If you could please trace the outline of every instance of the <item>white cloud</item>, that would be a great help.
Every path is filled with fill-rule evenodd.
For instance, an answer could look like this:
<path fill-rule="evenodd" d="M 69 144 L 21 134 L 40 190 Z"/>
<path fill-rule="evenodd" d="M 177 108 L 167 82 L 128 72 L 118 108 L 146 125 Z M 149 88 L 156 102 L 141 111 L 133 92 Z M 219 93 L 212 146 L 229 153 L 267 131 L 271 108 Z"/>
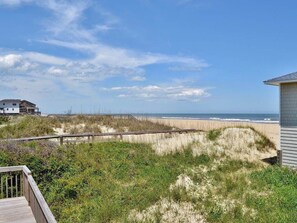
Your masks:
<path fill-rule="evenodd" d="M 147 79 L 143 76 L 132 76 L 134 77 L 130 78 L 130 80 L 135 81 L 144 81 Z"/>
<path fill-rule="evenodd" d="M 88 0 L 87 1 L 79 0 L 74 1 L 68 0 L 59 1 L 57 0 L 0 0 L 0 5 L 15 6 L 32 3 L 51 12 L 51 18 L 47 20 L 44 24 L 47 31 L 46 40 L 38 40 L 42 43 L 70 49 L 84 55 L 85 59 L 72 59 L 59 57 L 43 53 L 27 51 L 11 52 L 2 53 L 0 56 L 0 67 L 2 71 L 0 74 L 0 81 L 10 76 L 14 77 L 4 84 L 6 88 L 17 89 L 22 95 L 25 90 L 32 92 L 32 94 L 41 94 L 40 89 L 56 89 L 62 86 L 67 88 L 63 90 L 80 94 L 95 94 L 96 90 L 93 87 L 93 82 L 116 76 L 122 76 L 132 81 L 142 81 L 146 80 L 145 67 L 150 65 L 163 64 L 168 66 L 171 70 L 178 71 L 196 71 L 209 66 L 205 61 L 190 57 L 138 51 L 132 49 L 117 47 L 104 43 L 98 40 L 98 33 L 102 32 L 106 32 L 112 29 L 119 23 L 119 19 L 111 13 L 100 7 L 96 7 L 102 19 L 99 23 L 94 24 L 87 28 L 83 25 L 83 21 L 86 17 L 86 10 L 94 7 L 94 1 Z M 137 86 L 131 87 L 120 87 L 108 89 L 111 91 L 118 91 L 117 97 L 136 97 L 148 100 L 166 99 L 195 101 L 208 95 L 206 89 L 194 88 L 190 88 L 182 86 L 169 86 L 148 85 L 141 87 Z M 24 89 L 18 86 L 29 86 Z M 83 88 L 82 84 L 87 84 Z"/>
<path fill-rule="evenodd" d="M 68 72 L 66 72 L 66 71 L 56 67 L 51 67 L 48 69 L 48 73 L 51 74 L 61 76 L 59 75 L 63 75 Z"/>
<path fill-rule="evenodd" d="M 117 24 L 118 20 L 116 16 L 101 7 L 96 7 L 100 14 L 105 20 L 103 24 L 95 24 L 93 28 L 86 29 L 81 23 L 84 18 L 85 11 L 91 7 L 98 6 L 91 0 L 84 1 L 80 0 L 74 1 L 66 0 L 62 1 L 54 0 L 33 1 L 27 0 L 0 1 L 3 4 L 12 4 L 16 5 L 31 2 L 50 11 L 53 17 L 46 25 L 47 30 L 54 35 L 45 40 L 41 40 L 40 42 L 79 51 L 89 57 L 79 60 L 73 60 L 57 57 L 36 52 L 22 52 L 22 57 L 39 65 L 39 73 L 41 70 L 43 75 L 49 74 L 53 74 L 53 70 L 49 70 L 49 66 L 53 65 L 60 70 L 67 70 L 63 75 L 70 75 L 77 80 L 87 80 L 91 81 L 97 78 L 102 79 L 119 75 L 128 76 L 128 79 L 135 81 L 141 81 L 145 80 L 145 70 L 143 66 L 159 64 L 168 64 L 172 70 L 180 71 L 189 70 L 199 70 L 208 66 L 206 62 L 194 58 L 154 53 L 141 52 L 129 49 L 111 46 L 98 41 L 96 34 L 97 31 L 108 31 L 112 25 Z"/>
<path fill-rule="evenodd" d="M 20 5 L 20 4 L 32 2 L 32 0 L 0 0 L 0 5 L 16 6 Z"/>
<path fill-rule="evenodd" d="M 22 55 L 16 54 L 6 54 L 8 55 L 0 56 L 0 68 L 4 69 L 7 71 L 14 70 L 15 72 L 19 72 L 26 71 L 30 69 L 34 69 L 36 66 L 36 65 L 30 62 L 25 60 L 25 59 Z"/>
<path fill-rule="evenodd" d="M 29 60 L 34 61 L 37 63 L 43 64 L 58 65 L 64 65 L 70 62 L 70 60 L 58 57 L 45 54 L 36 52 L 23 52 L 22 54 L 24 58 L 28 59 Z"/>
<path fill-rule="evenodd" d="M 117 67 L 128 68 L 133 69 L 149 65 L 158 64 L 167 64 L 171 65 L 175 64 L 175 67 L 170 68 L 173 70 L 180 71 L 190 70 L 195 71 L 208 67 L 208 65 L 205 61 L 187 57 L 176 56 L 160 54 L 138 52 L 136 51 L 123 48 L 113 47 L 106 44 L 98 43 L 91 43 L 67 42 L 56 40 L 48 40 L 43 42 L 45 43 L 80 51 L 85 53 L 87 52 L 94 57 L 90 60 L 94 63 L 108 66 L 113 67 Z"/>
<path fill-rule="evenodd" d="M 178 101 L 190 101 L 197 102 L 202 98 L 210 96 L 210 95 L 205 88 L 192 87 L 182 86 L 170 86 L 166 85 L 162 86 L 154 85 L 148 85 L 146 86 L 138 86 L 120 87 L 104 88 L 105 91 L 118 92 L 117 96 L 120 98 L 137 98 L 145 100 L 161 100 L 166 99 Z"/>

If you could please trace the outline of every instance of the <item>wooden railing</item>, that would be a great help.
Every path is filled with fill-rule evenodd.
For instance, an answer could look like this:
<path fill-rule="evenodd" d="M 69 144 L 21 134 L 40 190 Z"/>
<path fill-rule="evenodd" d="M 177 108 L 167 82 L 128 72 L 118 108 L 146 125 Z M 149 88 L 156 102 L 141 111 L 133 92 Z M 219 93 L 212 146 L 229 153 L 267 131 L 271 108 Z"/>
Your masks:
<path fill-rule="evenodd" d="M 64 142 L 64 138 L 87 138 L 89 142 L 90 140 L 94 141 L 95 137 L 100 137 L 113 136 L 123 138 L 123 136 L 130 135 L 134 135 L 155 134 L 160 134 L 165 133 L 163 134 L 169 133 L 167 134 L 178 133 L 182 133 L 197 132 L 197 130 L 195 129 L 182 129 L 180 130 L 164 130 L 148 131 L 144 131 L 124 132 L 102 133 L 91 133 L 73 134 L 53 135 L 35 137 L 17 138 L 8 139 L 2 140 L 0 141 L 20 142 L 33 141 L 42 140 L 55 139 L 59 139 L 61 146 Z"/>
<path fill-rule="evenodd" d="M 31 174 L 31 171 L 25 166 L 11 166 L 9 167 L 0 167 L 0 173 L 1 183 L 0 188 L 1 198 L 10 198 L 24 196 L 28 202 L 29 205 L 35 218 L 37 223 L 56 223 L 56 221 L 48 206 L 39 189 Z"/>

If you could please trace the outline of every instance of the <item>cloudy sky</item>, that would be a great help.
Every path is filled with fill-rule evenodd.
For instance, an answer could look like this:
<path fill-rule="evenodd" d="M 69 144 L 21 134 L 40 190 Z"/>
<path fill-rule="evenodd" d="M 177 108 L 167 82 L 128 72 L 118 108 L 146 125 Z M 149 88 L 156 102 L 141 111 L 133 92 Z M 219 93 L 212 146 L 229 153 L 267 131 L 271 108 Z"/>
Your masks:
<path fill-rule="evenodd" d="M 277 88 L 263 85 L 261 81 L 297 70 L 296 42 L 297 36 L 296 28 L 297 24 L 296 1 L 288 0 L 286 4 L 278 0 L 251 1 L 235 0 L 121 0 L 0 0 L 0 98 L 15 98 L 26 99 L 38 104 L 44 113 L 62 113 L 67 111 L 88 113 L 101 112 L 123 112 L 222 113 L 252 113 L 263 112 L 273 113 L 278 111 L 278 93 Z"/>

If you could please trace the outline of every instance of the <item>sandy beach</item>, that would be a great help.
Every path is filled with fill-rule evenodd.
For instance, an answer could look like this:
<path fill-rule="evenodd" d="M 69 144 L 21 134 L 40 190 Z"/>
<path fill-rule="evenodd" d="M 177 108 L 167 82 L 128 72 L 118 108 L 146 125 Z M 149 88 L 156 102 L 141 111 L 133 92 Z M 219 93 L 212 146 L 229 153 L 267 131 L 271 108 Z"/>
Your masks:
<path fill-rule="evenodd" d="M 242 122 L 220 121 L 213 120 L 209 120 L 181 119 L 174 119 L 152 118 L 148 118 L 149 120 L 160 123 L 179 128 L 194 128 L 199 130 L 208 131 L 213 129 L 224 128 L 222 127 L 244 126 L 244 127 L 248 126 L 252 127 L 266 136 L 274 143 L 275 143 L 276 147 L 279 148 L 279 124 L 264 123 Z"/>

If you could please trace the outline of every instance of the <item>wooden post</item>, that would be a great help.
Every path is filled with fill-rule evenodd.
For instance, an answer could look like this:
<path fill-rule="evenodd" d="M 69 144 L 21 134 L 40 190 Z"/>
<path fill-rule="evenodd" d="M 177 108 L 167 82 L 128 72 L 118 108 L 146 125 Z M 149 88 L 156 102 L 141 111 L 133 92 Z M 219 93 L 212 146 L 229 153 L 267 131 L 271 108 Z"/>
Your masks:
<path fill-rule="evenodd" d="M 1 181 L 1 186 L 0 184 L 1 190 L 1 198 L 4 198 L 4 194 L 3 189 L 4 188 L 3 181 L 3 175 L 0 175 Z"/>
<path fill-rule="evenodd" d="M 10 184 L 11 188 L 11 197 L 13 197 L 13 177 L 11 173 L 10 177 L 10 181 L 11 185 Z"/>
<path fill-rule="evenodd" d="M 63 136 L 60 136 L 60 145 L 63 145 Z"/>
<path fill-rule="evenodd" d="M 15 178 L 16 192 L 16 197 L 18 197 L 18 176 L 16 173 Z"/>
<path fill-rule="evenodd" d="M 23 175 L 21 172 L 20 177 L 20 196 L 24 196 L 24 192 L 23 189 L 24 191 L 23 184 L 24 178 L 23 180 Z"/>
<path fill-rule="evenodd" d="M 6 175 L 6 198 L 8 198 L 8 175 Z"/>

